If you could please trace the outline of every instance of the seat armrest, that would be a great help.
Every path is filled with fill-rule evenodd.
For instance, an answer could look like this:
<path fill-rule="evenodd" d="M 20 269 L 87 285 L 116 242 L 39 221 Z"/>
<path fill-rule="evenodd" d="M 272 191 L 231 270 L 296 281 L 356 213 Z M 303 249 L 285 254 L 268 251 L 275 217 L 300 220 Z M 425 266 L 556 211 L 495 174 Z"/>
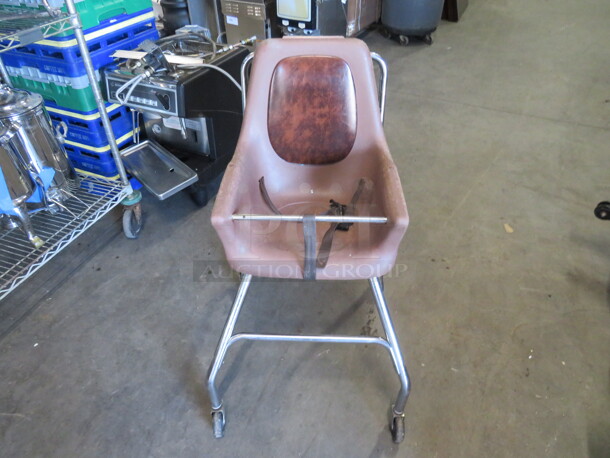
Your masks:
<path fill-rule="evenodd" d="M 258 193 L 258 178 L 256 178 L 256 167 L 248 163 L 253 162 L 247 158 L 254 155 L 241 154 L 237 151 L 233 158 L 226 168 L 222 182 L 216 198 L 212 214 L 212 224 L 222 238 L 221 230 L 232 230 L 233 225 L 232 214 L 237 213 L 239 208 L 251 208 L 254 187 Z"/>
<path fill-rule="evenodd" d="M 401 183 L 396 166 L 388 151 L 383 151 L 378 156 L 378 163 L 377 176 L 374 182 L 382 184 L 380 190 L 377 203 L 383 210 L 383 215 L 388 218 L 388 224 L 406 230 L 409 222 L 409 217 Z"/>
<path fill-rule="evenodd" d="M 389 265 L 394 265 L 400 244 L 408 226 L 409 222 L 409 217 L 398 172 L 396 166 L 386 148 L 376 155 L 377 166 L 374 180 L 378 185 L 375 206 L 381 210 L 380 214 L 388 218 L 388 223 L 385 225 L 380 225 L 379 230 L 380 237 L 375 247 L 375 252 L 377 256 L 388 258 Z"/>

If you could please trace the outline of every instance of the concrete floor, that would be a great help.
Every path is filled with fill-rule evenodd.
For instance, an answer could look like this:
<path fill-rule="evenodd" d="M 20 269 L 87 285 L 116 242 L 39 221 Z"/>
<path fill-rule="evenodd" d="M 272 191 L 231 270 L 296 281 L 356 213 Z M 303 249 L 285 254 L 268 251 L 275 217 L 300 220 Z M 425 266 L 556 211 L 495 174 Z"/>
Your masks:
<path fill-rule="evenodd" d="M 237 286 L 236 280 L 206 281 L 203 265 L 223 263 L 223 252 L 209 223 L 210 207 L 198 211 L 184 194 L 162 203 L 146 199 L 146 226 L 139 240 L 129 241 L 121 236 L 116 213 L 108 216 L 0 305 L 0 456 L 5 457 L 502 457 L 610 457 L 610 224 L 596 220 L 591 212 L 598 201 L 610 198 L 607 161 L 610 118 L 610 3 L 605 0 L 568 1 L 472 0 L 462 23 L 441 23 L 433 46 L 400 47 L 372 33 L 365 40 L 388 60 L 390 71 L 386 132 L 403 181 L 412 220 L 398 258 L 407 271 L 386 281 L 386 290 L 413 382 L 405 443 L 393 445 L 387 430 L 387 410 L 398 386 L 388 358 L 381 349 L 318 345 L 242 344 L 232 350 L 222 373 L 228 419 L 226 438 L 213 440 L 203 379 Z M 238 328 L 251 330 L 356 333 L 380 329 L 366 283 L 255 282 Z"/>

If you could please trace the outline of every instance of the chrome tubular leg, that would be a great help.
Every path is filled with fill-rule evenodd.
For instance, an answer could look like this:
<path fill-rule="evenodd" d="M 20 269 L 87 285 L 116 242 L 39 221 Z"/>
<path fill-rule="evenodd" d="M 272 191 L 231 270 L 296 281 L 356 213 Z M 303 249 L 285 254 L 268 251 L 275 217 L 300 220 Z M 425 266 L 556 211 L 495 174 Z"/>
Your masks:
<path fill-rule="evenodd" d="M 229 341 L 231 337 L 253 275 L 245 274 L 243 276 L 230 312 L 225 325 L 215 353 L 213 361 L 208 373 L 207 385 L 213 410 L 217 411 L 222 409 L 222 401 L 219 397 L 215 381 L 216 377 L 225 357 L 228 347 Z"/>
<path fill-rule="evenodd" d="M 79 49 L 81 53 L 83 64 L 89 79 L 91 89 L 98 108 L 103 127 L 106 134 L 112 155 L 115 161 L 120 178 L 124 186 L 128 186 L 129 182 L 116 141 L 110 119 L 107 113 L 105 103 L 97 79 L 94 67 L 88 49 L 79 16 L 75 16 L 71 22 L 74 27 L 74 32 Z M 69 14 L 74 15 L 77 13 L 74 0 L 67 0 L 65 4 Z"/>
<path fill-rule="evenodd" d="M 391 348 L 394 365 L 400 379 L 401 387 L 393 407 L 394 415 L 399 416 L 403 415 L 410 388 L 410 383 L 408 375 L 394 328 L 388 309 L 383 290 L 383 285 L 379 277 L 374 277 L 369 280 L 375 299 L 378 311 L 386 336 Z"/>

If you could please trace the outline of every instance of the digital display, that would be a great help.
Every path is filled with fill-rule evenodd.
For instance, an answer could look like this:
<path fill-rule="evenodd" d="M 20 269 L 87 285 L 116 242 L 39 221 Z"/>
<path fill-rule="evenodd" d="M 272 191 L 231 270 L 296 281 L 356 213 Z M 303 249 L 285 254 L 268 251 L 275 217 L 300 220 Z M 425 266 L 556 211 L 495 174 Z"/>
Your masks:
<path fill-rule="evenodd" d="M 278 17 L 301 22 L 310 22 L 312 18 L 311 17 L 311 0 L 277 0 L 276 4 L 277 8 L 277 15 Z"/>

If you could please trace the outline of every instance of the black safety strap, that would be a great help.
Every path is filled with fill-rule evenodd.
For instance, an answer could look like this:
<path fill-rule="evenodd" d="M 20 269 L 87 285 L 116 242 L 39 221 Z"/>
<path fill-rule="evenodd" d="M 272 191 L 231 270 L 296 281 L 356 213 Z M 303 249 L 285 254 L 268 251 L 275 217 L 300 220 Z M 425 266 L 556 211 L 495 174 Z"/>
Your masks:
<path fill-rule="evenodd" d="M 266 189 L 266 187 L 264 181 L 264 177 L 261 177 L 259 181 L 259 188 L 263 199 L 272 212 L 278 215 L 281 215 L 281 213 L 273 203 Z"/>
<path fill-rule="evenodd" d="M 304 215 L 303 220 L 304 248 L 305 253 L 304 260 L 303 276 L 305 280 L 315 280 L 316 276 L 316 249 L 317 243 L 316 226 L 315 215 Z"/>
<path fill-rule="evenodd" d="M 347 231 L 353 223 L 332 223 L 329 229 L 324 234 L 318 255 L 317 262 L 317 267 L 324 268 L 327 264 L 332 246 L 334 235 L 336 230 Z M 362 177 L 359 181 L 357 189 L 348 205 L 343 205 L 331 200 L 331 208 L 328 213 L 329 214 L 340 216 L 348 216 L 356 214 L 356 204 L 366 186 L 366 180 Z"/>
<path fill-rule="evenodd" d="M 327 264 L 332 246 L 334 235 L 336 230 L 347 231 L 354 223 L 332 223 L 330 227 L 323 237 L 319 252 L 316 259 L 316 246 L 317 244 L 315 215 L 304 215 L 303 220 L 304 246 L 305 255 L 303 273 L 305 280 L 314 280 L 316 277 L 316 267 L 324 268 Z M 359 180 L 358 186 L 349 204 L 344 205 L 330 199 L 330 208 L 326 214 L 328 215 L 345 216 L 354 215 L 356 212 L 356 204 L 366 186 L 367 181 L 364 177 Z M 259 181 L 259 187 L 262 198 L 274 214 L 281 215 L 281 213 L 273 203 L 266 189 L 263 176 Z"/>

